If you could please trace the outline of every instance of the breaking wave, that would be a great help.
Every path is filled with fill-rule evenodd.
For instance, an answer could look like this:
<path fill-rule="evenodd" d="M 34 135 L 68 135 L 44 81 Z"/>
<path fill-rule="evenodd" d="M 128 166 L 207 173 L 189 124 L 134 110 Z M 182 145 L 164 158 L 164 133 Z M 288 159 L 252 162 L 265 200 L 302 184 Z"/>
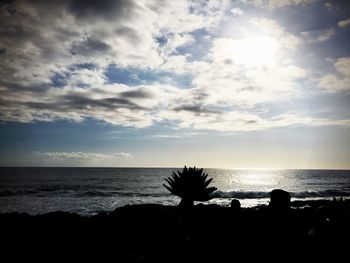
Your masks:
<path fill-rule="evenodd" d="M 231 191 L 227 192 L 221 191 L 217 191 L 212 194 L 213 199 L 214 198 L 227 198 L 246 199 L 250 199 L 269 198 L 270 196 L 270 192 L 262 191 Z M 303 198 L 334 197 L 346 197 L 350 196 L 350 192 L 346 191 L 334 190 L 325 190 L 321 191 L 308 191 L 294 192 L 290 192 L 292 198 Z"/>

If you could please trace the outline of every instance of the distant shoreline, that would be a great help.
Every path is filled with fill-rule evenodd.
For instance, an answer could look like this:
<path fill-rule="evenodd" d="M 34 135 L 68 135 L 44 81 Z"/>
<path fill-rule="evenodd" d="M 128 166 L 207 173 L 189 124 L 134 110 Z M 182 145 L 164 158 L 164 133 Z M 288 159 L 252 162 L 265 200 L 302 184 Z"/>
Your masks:
<path fill-rule="evenodd" d="M 125 167 L 115 167 L 105 166 L 107 167 L 99 166 L 0 166 L 0 169 L 5 168 L 58 168 L 81 169 L 174 169 L 174 170 L 178 169 L 179 170 L 183 168 L 181 167 L 163 167 L 159 166 L 153 167 L 145 167 L 139 166 L 131 167 L 133 166 Z M 348 168 L 260 168 L 225 168 L 205 167 L 200 167 L 204 169 L 227 170 L 236 170 L 267 171 L 285 170 L 286 171 L 290 170 L 291 171 L 296 170 L 319 171 L 350 171 L 350 167 Z"/>

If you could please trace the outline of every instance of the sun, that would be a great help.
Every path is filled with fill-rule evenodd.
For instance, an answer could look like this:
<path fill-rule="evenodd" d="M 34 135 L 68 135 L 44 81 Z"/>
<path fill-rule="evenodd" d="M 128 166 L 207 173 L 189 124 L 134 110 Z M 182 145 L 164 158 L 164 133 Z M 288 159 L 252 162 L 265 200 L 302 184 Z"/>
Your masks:
<path fill-rule="evenodd" d="M 273 65 L 277 63 L 278 52 L 280 48 L 280 44 L 275 38 L 268 36 L 253 36 L 235 40 L 231 44 L 230 48 L 231 57 L 235 64 L 239 64 L 247 67 L 264 66 Z"/>

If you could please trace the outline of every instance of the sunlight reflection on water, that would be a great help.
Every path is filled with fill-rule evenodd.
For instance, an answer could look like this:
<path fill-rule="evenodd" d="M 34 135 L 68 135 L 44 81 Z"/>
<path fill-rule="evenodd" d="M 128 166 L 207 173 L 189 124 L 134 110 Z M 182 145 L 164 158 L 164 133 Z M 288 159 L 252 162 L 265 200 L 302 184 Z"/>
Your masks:
<path fill-rule="evenodd" d="M 172 171 L 182 169 L 170 168 L 54 168 L 15 168 L 9 169 L 1 168 L 0 173 L 0 212 L 25 212 L 33 214 L 57 211 L 75 212 L 88 215 L 103 211 L 110 211 L 118 207 L 126 205 L 148 203 L 171 205 L 176 205 L 180 202 L 180 198 L 169 193 L 164 187 L 165 178 L 171 175 Z M 337 197 L 342 196 L 346 197 L 350 196 L 350 171 L 332 170 L 252 170 L 204 169 L 213 180 L 210 186 L 215 186 L 218 190 L 214 192 L 215 196 L 208 202 L 225 206 L 229 206 L 232 199 L 239 199 L 243 208 L 261 204 L 268 204 L 270 191 L 276 188 L 281 188 L 291 193 L 293 200 Z"/>

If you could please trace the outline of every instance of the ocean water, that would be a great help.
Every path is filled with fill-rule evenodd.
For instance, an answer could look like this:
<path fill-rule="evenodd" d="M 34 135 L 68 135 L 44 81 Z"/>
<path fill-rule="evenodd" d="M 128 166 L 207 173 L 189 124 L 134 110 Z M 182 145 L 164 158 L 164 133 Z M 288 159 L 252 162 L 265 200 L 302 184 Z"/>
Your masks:
<path fill-rule="evenodd" d="M 154 203 L 168 205 L 177 205 L 181 199 L 170 194 L 163 186 L 166 177 L 170 176 L 172 172 L 182 168 L 0 168 L 0 213 L 11 212 L 23 212 L 31 214 L 40 214 L 57 211 L 75 212 L 84 215 L 92 215 L 102 211 L 111 211 L 118 207 L 131 204 Z M 292 200 L 301 200 L 340 197 L 350 197 L 350 170 L 240 170 L 218 169 L 204 169 L 213 179 L 211 185 L 218 188 L 209 202 L 228 206 L 233 198 L 239 199 L 243 207 L 248 207 L 268 203 L 269 193 L 272 189 L 279 188 L 289 191 L 292 196 Z"/>

